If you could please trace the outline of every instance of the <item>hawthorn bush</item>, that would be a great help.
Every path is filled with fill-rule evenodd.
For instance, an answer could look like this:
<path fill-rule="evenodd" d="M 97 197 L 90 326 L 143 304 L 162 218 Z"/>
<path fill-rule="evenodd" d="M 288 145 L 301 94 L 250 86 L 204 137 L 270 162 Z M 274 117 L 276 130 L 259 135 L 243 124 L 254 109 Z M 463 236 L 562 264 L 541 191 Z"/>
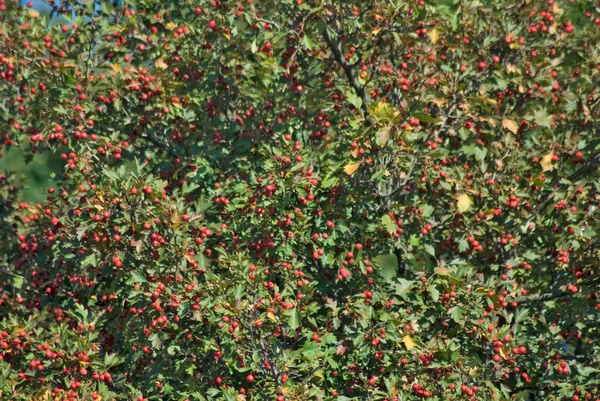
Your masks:
<path fill-rule="evenodd" d="M 59 154 L 65 170 L 42 204 L 26 204 L 18 193 L 25 185 L 16 174 L 0 175 L 0 399 L 5 400 L 466 400 L 600 400 L 599 226 L 600 184 L 600 4 L 587 0 L 212 0 L 50 0 L 45 4 L 0 0 L 0 145 L 4 153 L 18 147 L 29 159 L 35 154 Z"/>

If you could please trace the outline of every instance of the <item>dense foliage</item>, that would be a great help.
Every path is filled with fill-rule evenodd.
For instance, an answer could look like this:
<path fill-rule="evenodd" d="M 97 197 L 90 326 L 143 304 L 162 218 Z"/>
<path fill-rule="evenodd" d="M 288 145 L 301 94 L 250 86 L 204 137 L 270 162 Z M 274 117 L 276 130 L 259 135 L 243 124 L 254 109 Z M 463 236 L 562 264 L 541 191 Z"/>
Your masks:
<path fill-rule="evenodd" d="M 447 400 L 600 400 L 599 224 L 600 184 L 600 4 L 587 0 L 121 0 L 48 0 L 46 7 L 0 0 L 0 146 L 3 153 L 17 148 L 26 155 L 59 154 L 65 169 L 41 204 L 24 204 L 18 192 L 28 184 L 12 173 L 0 175 L 0 399 L 5 400 Z"/>

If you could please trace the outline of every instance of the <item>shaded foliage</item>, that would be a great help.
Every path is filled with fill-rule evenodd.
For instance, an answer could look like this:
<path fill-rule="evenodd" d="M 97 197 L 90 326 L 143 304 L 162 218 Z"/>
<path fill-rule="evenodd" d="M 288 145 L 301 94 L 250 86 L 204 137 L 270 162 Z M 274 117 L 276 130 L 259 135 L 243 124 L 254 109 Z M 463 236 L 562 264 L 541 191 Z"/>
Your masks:
<path fill-rule="evenodd" d="M 66 165 L 42 204 L 19 203 L 20 182 L 0 177 L 0 395 L 1 399 L 274 400 L 414 400 L 418 399 L 533 400 L 599 399 L 598 225 L 600 138 L 599 131 L 600 13 L 591 1 L 404 0 L 348 1 L 281 0 L 227 1 L 125 0 L 121 2 L 83 0 L 51 2 L 48 16 L 11 0 L 0 0 L 0 149 L 60 158 Z"/>

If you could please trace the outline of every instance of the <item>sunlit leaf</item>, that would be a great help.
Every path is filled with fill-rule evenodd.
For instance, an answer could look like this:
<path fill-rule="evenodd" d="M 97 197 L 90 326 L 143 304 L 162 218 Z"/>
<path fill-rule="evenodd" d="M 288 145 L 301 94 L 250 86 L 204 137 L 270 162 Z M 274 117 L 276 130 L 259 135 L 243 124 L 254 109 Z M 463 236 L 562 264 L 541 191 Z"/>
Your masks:
<path fill-rule="evenodd" d="M 351 176 L 357 171 L 361 163 L 359 161 L 358 163 L 354 163 L 346 165 L 344 168 L 345 173 Z"/>
<path fill-rule="evenodd" d="M 463 193 L 464 194 L 460 194 L 457 198 L 457 206 L 459 213 L 463 213 L 469 210 L 473 205 L 473 200 L 471 196 Z"/>

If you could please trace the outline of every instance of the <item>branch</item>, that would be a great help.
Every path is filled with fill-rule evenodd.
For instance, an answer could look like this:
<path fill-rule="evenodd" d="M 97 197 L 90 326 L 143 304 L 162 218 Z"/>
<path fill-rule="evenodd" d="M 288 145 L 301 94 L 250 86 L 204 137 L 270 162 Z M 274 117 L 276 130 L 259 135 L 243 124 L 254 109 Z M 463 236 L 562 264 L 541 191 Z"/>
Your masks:
<path fill-rule="evenodd" d="M 19 275 L 4 269 L 0 269 L 0 273 L 24 279 L 24 276 Z"/>
<path fill-rule="evenodd" d="M 334 42 L 326 28 L 323 32 L 324 38 L 329 48 L 332 52 L 336 61 L 342 68 L 350 84 L 356 92 L 359 97 L 361 98 L 362 102 L 361 108 L 365 117 L 369 117 L 370 113 L 367 107 L 367 100 L 364 88 L 358 81 L 355 76 L 353 70 L 344 57 L 342 51 L 340 42 L 336 43 Z M 372 125 L 372 121 L 368 120 L 369 125 Z"/>
<path fill-rule="evenodd" d="M 521 306 L 536 302 L 543 302 L 570 296 L 570 295 L 574 295 L 577 293 L 567 292 L 558 292 L 554 293 L 546 293 L 534 296 L 530 298 L 527 298 L 520 302 L 517 303 Z"/>
<path fill-rule="evenodd" d="M 568 179 L 571 181 L 574 181 L 580 178 L 592 168 L 597 167 L 600 160 L 600 149 L 592 155 L 591 159 L 587 160 L 585 164 L 580 168 L 570 175 Z M 553 194 L 547 197 L 547 198 L 540 206 L 537 210 L 535 214 L 536 215 L 542 214 L 554 199 L 554 194 L 559 190 L 555 190 Z M 560 191 L 568 186 L 564 184 L 559 187 Z"/>
<path fill-rule="evenodd" d="M 553 291 L 535 295 L 530 297 L 524 298 L 520 301 L 517 301 L 519 305 L 525 305 L 536 302 L 543 302 L 551 300 L 573 296 L 581 295 L 582 293 L 578 292 L 562 291 Z M 582 286 L 586 285 L 590 285 L 599 282 L 600 277 L 596 277 L 592 276 L 593 279 L 589 281 L 585 281 L 578 284 Z"/>

